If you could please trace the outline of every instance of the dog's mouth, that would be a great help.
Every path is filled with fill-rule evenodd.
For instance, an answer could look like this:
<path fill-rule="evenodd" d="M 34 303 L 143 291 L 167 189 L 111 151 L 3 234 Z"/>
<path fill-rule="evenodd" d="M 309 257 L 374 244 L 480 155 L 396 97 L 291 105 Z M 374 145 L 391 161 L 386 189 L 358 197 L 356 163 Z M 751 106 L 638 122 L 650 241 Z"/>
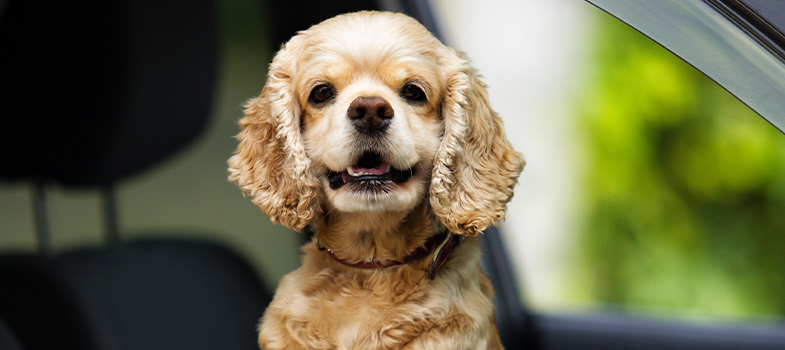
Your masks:
<path fill-rule="evenodd" d="M 403 183 L 409 180 L 414 173 L 414 169 L 399 170 L 384 161 L 381 156 L 376 153 L 370 152 L 366 152 L 360 157 L 355 165 L 350 166 L 345 170 L 341 172 L 329 171 L 327 177 L 330 188 L 335 190 L 347 185 L 357 190 L 372 190 L 376 191 L 381 190 L 386 191 L 391 190 L 393 185 Z"/>

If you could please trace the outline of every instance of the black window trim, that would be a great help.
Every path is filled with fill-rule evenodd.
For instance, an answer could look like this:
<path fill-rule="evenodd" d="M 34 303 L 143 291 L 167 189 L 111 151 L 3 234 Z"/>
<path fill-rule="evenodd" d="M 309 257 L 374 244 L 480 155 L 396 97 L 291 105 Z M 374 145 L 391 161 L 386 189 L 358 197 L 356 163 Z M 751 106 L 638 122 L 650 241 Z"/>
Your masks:
<path fill-rule="evenodd" d="M 744 30 L 779 59 L 785 63 L 785 36 L 782 32 L 785 28 L 778 28 L 775 23 L 771 23 L 761 14 L 757 12 L 755 8 L 743 0 L 703 0 L 714 8 L 720 13 L 736 24 L 736 26 Z M 781 1 L 779 6 L 785 6 Z"/>

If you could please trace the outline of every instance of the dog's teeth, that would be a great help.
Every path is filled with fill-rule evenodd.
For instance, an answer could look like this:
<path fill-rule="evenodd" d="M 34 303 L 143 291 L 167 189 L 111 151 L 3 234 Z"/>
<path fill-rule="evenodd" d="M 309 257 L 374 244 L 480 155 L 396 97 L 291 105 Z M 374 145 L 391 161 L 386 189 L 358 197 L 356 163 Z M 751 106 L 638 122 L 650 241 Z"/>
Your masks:
<path fill-rule="evenodd" d="M 385 174 L 390 172 L 391 167 L 388 163 L 384 172 Z"/>
<path fill-rule="evenodd" d="M 347 169 L 347 173 L 351 176 L 353 177 L 357 177 L 365 175 L 365 173 L 360 171 L 361 172 L 354 172 L 353 168 L 352 167 L 348 167 Z"/>

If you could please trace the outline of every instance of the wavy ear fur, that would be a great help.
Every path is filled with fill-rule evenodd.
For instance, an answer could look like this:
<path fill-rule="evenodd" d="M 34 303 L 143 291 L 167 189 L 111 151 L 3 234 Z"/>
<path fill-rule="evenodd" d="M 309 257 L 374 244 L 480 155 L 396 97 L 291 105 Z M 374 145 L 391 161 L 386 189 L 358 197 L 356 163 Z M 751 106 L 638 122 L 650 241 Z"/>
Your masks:
<path fill-rule="evenodd" d="M 442 107 L 444 126 L 444 137 L 435 158 L 430 194 L 431 206 L 437 218 L 453 233 L 473 236 L 504 219 L 507 202 L 513 197 L 513 189 L 525 164 L 521 155 L 513 149 L 506 137 L 501 119 L 490 107 L 485 85 L 465 57 L 458 56 L 459 63 L 454 72 L 448 73 L 447 90 Z"/>
<path fill-rule="evenodd" d="M 259 97 L 249 100 L 245 106 L 244 118 L 239 121 L 241 131 L 236 137 L 239 143 L 236 153 L 228 160 L 229 180 L 234 183 L 247 195 L 252 197 L 252 202 L 275 223 L 283 225 L 300 232 L 311 220 L 318 208 L 319 183 L 317 178 L 310 172 L 310 161 L 306 154 L 300 130 L 300 108 L 293 94 L 290 68 L 294 63 L 285 46 L 276 56 L 270 66 L 266 83 Z"/>

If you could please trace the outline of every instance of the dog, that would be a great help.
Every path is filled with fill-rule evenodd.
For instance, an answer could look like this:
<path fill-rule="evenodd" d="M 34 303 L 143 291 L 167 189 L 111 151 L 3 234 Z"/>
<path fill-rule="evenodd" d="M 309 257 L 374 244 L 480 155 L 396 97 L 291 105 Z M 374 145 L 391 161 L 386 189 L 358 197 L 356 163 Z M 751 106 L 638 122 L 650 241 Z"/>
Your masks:
<path fill-rule="evenodd" d="M 302 266 L 281 279 L 274 298 L 262 317 L 258 342 L 265 349 L 502 349 L 492 305 L 493 287 L 478 265 L 481 249 L 477 235 L 504 218 L 506 207 L 525 163 L 506 138 L 501 118 L 490 108 L 484 83 L 465 55 L 443 44 L 418 22 L 406 15 L 386 12 L 356 12 L 331 18 L 295 35 L 276 53 L 260 96 L 247 102 L 240 126 L 237 151 L 229 158 L 229 177 L 271 221 L 297 231 L 309 230 L 314 236 L 303 248 Z"/>

